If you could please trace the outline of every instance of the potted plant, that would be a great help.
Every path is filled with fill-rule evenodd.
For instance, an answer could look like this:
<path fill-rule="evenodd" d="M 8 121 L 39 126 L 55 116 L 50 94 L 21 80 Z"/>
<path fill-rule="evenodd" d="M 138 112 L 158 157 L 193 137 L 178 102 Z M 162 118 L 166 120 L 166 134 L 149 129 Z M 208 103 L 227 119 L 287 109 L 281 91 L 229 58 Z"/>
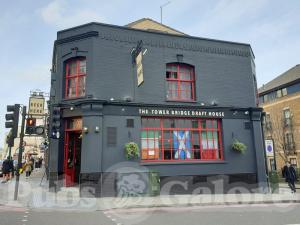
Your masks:
<path fill-rule="evenodd" d="M 139 149 L 138 145 L 134 142 L 128 142 L 130 143 L 126 143 L 125 146 L 124 151 L 125 149 L 125 156 L 127 160 L 133 159 L 137 159 L 139 156 Z"/>
<path fill-rule="evenodd" d="M 233 142 L 231 147 L 232 149 L 233 150 L 240 153 L 245 153 L 245 152 L 247 148 L 247 146 L 243 143 L 239 141 L 238 141 L 236 138 Z"/>

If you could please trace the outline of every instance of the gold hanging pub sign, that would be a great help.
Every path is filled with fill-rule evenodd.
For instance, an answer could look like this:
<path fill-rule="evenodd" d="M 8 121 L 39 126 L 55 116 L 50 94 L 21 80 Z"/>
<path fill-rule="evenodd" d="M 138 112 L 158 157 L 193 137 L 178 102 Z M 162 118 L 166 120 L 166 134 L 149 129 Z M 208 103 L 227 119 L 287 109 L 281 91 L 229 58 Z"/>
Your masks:
<path fill-rule="evenodd" d="M 137 74 L 137 81 L 139 87 L 144 81 L 143 76 L 143 72 L 142 57 L 142 52 L 140 52 L 136 58 L 136 62 Z"/>
<path fill-rule="evenodd" d="M 141 39 L 139 42 L 138 40 L 137 46 L 132 53 L 133 61 L 136 65 L 137 75 L 137 85 L 139 86 L 144 82 L 143 75 L 143 71 L 142 58 L 143 54 L 142 51 L 143 43 Z"/>

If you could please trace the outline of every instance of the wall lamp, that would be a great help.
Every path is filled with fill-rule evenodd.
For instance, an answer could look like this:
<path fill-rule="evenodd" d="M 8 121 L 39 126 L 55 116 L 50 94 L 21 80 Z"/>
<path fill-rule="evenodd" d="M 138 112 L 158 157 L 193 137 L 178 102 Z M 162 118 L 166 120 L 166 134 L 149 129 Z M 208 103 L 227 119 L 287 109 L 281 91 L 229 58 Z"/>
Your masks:
<path fill-rule="evenodd" d="M 88 133 L 89 131 L 88 127 L 84 126 L 86 127 L 83 127 L 83 131 L 84 133 Z"/>
<path fill-rule="evenodd" d="M 211 102 L 211 106 L 217 106 L 218 104 L 216 100 L 214 100 Z"/>
<path fill-rule="evenodd" d="M 97 126 L 95 128 L 95 133 L 99 133 L 100 132 L 100 128 L 101 127 Z"/>

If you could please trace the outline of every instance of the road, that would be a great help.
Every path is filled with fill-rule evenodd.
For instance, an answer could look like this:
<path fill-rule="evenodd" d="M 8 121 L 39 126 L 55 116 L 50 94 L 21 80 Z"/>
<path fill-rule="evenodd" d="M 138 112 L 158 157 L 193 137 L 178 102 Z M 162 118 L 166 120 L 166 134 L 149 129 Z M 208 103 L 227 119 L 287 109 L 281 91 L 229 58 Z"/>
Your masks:
<path fill-rule="evenodd" d="M 0 225 L 88 225 L 131 225 L 135 224 L 152 225 L 241 225 L 251 225 L 255 224 L 264 225 L 281 225 L 300 224 L 300 204 L 288 204 L 266 205 L 261 204 L 257 205 L 216 206 L 196 207 L 174 207 L 160 208 L 111 210 L 105 211 L 75 211 L 41 210 L 0 206 Z"/>

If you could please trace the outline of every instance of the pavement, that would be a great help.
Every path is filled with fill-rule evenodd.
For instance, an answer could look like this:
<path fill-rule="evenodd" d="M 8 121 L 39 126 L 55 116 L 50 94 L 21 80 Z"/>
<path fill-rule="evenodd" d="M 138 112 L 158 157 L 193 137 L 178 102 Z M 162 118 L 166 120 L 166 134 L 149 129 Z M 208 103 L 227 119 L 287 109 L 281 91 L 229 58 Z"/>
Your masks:
<path fill-rule="evenodd" d="M 116 197 L 94 198 L 80 198 L 78 188 L 64 188 L 60 191 L 56 193 L 48 192 L 48 184 L 46 180 L 42 178 L 45 171 L 41 170 L 34 170 L 30 178 L 26 179 L 24 173 L 20 177 L 20 183 L 19 196 L 17 201 L 13 201 L 15 181 L 14 180 L 4 184 L 0 182 L 0 205 L 8 207 L 39 209 L 63 210 L 98 211 L 103 211 L 121 209 L 131 209 L 144 208 L 148 209 L 155 208 L 178 207 L 216 206 L 247 205 L 270 204 L 274 205 L 283 204 L 291 204 L 300 203 L 300 186 L 298 186 L 298 193 L 291 193 L 286 184 L 280 184 L 279 193 L 254 193 L 232 194 L 209 194 L 187 195 L 166 195 L 150 197 L 141 196 L 133 197 Z"/>

